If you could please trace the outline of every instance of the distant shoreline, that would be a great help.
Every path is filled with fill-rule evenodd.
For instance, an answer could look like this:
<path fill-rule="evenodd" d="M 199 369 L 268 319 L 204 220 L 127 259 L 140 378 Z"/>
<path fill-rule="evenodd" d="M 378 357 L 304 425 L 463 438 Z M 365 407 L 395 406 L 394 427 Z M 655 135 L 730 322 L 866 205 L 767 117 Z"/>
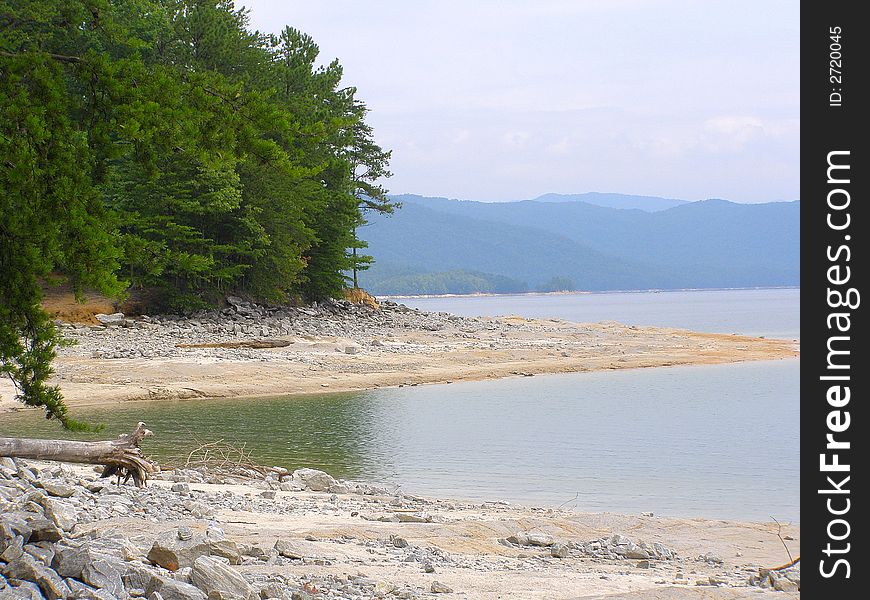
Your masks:
<path fill-rule="evenodd" d="M 467 298 L 490 297 L 519 297 L 589 295 L 625 294 L 662 293 L 685 292 L 745 291 L 760 290 L 800 290 L 800 286 L 761 286 L 759 287 L 715 288 L 685 288 L 661 289 L 657 288 L 645 289 L 611 290 L 586 291 L 582 290 L 543 292 L 516 292 L 512 293 L 478 292 L 467 294 L 439 294 L 399 295 L 376 295 L 377 298 L 388 300 L 442 298 Z"/>

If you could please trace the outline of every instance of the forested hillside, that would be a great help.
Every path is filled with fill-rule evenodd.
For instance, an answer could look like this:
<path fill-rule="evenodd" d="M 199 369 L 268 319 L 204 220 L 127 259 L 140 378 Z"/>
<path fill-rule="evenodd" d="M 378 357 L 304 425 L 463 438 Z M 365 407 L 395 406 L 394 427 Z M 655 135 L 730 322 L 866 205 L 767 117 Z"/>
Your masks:
<path fill-rule="evenodd" d="M 623 209 L 586 203 L 587 195 L 565 196 L 552 203 L 547 195 L 533 201 L 489 203 L 405 195 L 394 197 L 404 208 L 389 218 L 375 218 L 362 231 L 378 261 L 364 275 L 361 282 L 374 293 L 389 294 L 547 291 L 785 286 L 799 285 L 800 202 L 739 204 L 718 200 L 685 203 L 654 198 L 613 195 L 595 195 L 588 199 L 648 208 Z"/>
<path fill-rule="evenodd" d="M 344 80 L 337 60 L 318 67 L 318 47 L 312 38 L 289 26 L 276 36 L 250 30 L 247 12 L 227 1 L 203 0 L 4 0 L 0 2 L 0 243 L 0 347 L 3 374 L 13 377 L 25 402 L 48 405 L 50 414 L 62 417 L 57 389 L 44 387 L 55 342 L 52 326 L 39 306 L 40 287 L 58 279 L 116 296 L 128 290 L 148 298 L 156 308 L 186 309 L 212 304 L 229 291 L 267 300 L 318 299 L 342 294 L 348 272 L 368 261 L 355 252 L 366 245 L 355 237 L 364 212 L 388 212 L 393 209 L 378 181 L 388 174 L 389 153 L 379 148 L 365 119 L 367 107 Z"/>

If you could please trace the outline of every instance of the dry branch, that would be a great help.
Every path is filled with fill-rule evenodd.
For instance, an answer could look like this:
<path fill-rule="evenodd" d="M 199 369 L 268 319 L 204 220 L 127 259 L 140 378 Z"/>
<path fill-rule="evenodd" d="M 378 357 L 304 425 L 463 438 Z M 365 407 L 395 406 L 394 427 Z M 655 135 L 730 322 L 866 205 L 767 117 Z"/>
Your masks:
<path fill-rule="evenodd" d="M 129 434 L 122 434 L 115 440 L 91 442 L 18 438 L 0 438 L 0 455 L 5 457 L 104 465 L 103 477 L 116 474 L 128 478 L 132 477 L 137 487 L 145 485 L 149 475 L 158 470 L 157 465 L 143 455 L 139 446 L 141 441 L 153 433 L 145 427 L 144 422 L 139 422 L 136 428 Z"/>
<path fill-rule="evenodd" d="M 290 345 L 294 342 L 287 340 L 275 340 L 263 339 L 261 340 L 254 340 L 227 342 L 192 344 L 181 343 L 176 345 L 177 348 L 226 348 L 235 349 L 239 348 L 256 349 L 263 349 L 285 347 Z"/>

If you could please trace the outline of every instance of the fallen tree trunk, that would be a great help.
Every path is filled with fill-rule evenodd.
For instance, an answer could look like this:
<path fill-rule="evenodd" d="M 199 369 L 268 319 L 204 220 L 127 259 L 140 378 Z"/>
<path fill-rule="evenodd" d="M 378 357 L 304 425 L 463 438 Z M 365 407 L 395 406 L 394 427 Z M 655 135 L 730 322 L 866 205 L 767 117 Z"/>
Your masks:
<path fill-rule="evenodd" d="M 178 348 L 218 348 L 241 349 L 264 349 L 286 347 L 295 343 L 291 340 L 258 339 L 260 340 L 233 341 L 229 342 L 203 343 L 192 344 L 180 343 L 174 346 Z"/>
<path fill-rule="evenodd" d="M 139 444 L 144 438 L 153 434 L 140 422 L 130 434 L 123 434 L 116 440 L 90 442 L 17 438 L 0 438 L 0 457 L 21 458 L 102 465 L 105 467 L 102 476 L 116 475 L 125 477 L 125 481 L 132 477 L 136 486 L 141 488 L 147 481 L 148 475 L 158 470 L 157 465 L 142 455 Z"/>

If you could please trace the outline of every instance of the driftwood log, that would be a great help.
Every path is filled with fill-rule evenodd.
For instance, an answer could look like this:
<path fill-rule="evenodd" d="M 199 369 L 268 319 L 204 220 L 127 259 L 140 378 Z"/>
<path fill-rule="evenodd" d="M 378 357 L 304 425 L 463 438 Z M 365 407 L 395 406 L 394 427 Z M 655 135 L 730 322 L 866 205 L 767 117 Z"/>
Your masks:
<path fill-rule="evenodd" d="M 122 434 L 115 440 L 91 442 L 18 438 L 0 438 L 0 457 L 20 458 L 91 464 L 104 466 L 102 477 L 114 475 L 124 478 L 125 483 L 131 477 L 138 488 L 146 484 L 148 476 L 158 470 L 157 465 L 143 455 L 139 446 L 141 441 L 153 433 L 145 427 L 144 422 L 139 422 L 136 428 L 129 434 Z"/>
<path fill-rule="evenodd" d="M 286 347 L 295 343 L 291 340 L 259 339 L 257 340 L 252 340 L 225 342 L 188 344 L 189 343 L 179 343 L 174 346 L 178 348 L 217 348 L 240 349 L 264 349 Z"/>

